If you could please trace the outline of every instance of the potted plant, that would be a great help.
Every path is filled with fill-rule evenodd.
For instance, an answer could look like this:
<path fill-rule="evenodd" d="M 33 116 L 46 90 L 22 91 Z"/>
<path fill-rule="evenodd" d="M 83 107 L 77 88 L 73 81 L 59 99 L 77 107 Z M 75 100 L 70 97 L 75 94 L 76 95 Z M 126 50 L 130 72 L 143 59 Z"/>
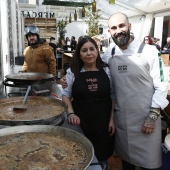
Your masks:
<path fill-rule="evenodd" d="M 93 36 L 98 35 L 99 33 L 99 27 L 103 26 L 100 24 L 99 23 L 99 19 L 101 19 L 100 9 L 97 9 L 96 12 L 90 12 L 92 11 L 92 7 L 90 6 L 85 7 L 86 10 L 85 11 L 85 16 L 86 14 L 85 21 L 87 23 L 88 27 L 87 34 L 92 37 Z"/>
<path fill-rule="evenodd" d="M 57 26 L 57 30 L 59 34 L 59 47 L 62 48 L 64 44 L 65 37 L 66 29 L 65 30 L 67 23 L 66 25 L 65 21 L 61 20 L 63 21 L 59 21 Z"/>

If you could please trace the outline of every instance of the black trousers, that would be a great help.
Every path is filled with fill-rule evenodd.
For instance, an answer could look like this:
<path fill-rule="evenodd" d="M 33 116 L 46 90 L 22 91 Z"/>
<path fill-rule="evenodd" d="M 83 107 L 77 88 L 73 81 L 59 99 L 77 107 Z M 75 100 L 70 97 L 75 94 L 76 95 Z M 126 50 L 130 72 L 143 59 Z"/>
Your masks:
<path fill-rule="evenodd" d="M 123 170 L 135 170 L 135 165 L 133 165 L 123 160 L 122 159 L 122 164 Z M 159 168 L 153 169 L 149 169 L 140 167 L 141 170 L 159 170 Z"/>

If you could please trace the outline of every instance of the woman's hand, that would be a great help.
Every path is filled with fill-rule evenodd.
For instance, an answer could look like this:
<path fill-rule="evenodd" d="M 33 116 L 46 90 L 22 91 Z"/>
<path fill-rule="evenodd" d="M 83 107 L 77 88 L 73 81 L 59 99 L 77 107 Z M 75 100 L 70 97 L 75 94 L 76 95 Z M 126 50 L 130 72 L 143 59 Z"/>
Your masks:
<path fill-rule="evenodd" d="M 77 115 L 73 114 L 70 114 L 68 117 L 68 121 L 70 124 L 77 125 L 77 126 L 80 125 L 80 119 Z"/>
<path fill-rule="evenodd" d="M 114 136 L 113 135 L 115 132 L 115 127 L 114 116 L 112 116 L 110 117 L 109 126 L 109 132 L 110 136 Z"/>

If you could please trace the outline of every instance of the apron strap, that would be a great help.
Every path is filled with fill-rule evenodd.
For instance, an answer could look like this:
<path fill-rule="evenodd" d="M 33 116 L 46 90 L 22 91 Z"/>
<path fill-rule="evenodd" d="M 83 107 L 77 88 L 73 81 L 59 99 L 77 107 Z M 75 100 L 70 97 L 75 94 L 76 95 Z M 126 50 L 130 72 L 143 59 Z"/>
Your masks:
<path fill-rule="evenodd" d="M 112 59 L 115 53 L 115 51 L 116 45 L 112 48 L 111 53 Z"/>
<path fill-rule="evenodd" d="M 142 42 L 138 50 L 138 53 L 142 53 L 143 49 L 146 44 Z"/>

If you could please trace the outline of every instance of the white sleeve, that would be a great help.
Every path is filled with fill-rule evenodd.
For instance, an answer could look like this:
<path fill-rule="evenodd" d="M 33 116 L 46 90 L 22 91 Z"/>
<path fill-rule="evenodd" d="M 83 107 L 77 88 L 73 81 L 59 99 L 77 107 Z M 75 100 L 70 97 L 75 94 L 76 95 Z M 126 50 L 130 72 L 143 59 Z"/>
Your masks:
<path fill-rule="evenodd" d="M 107 49 L 102 56 L 102 60 L 106 63 L 108 63 L 109 59 L 110 57 L 111 59 L 111 54 L 112 48 L 116 45 L 113 43 L 111 43 L 109 47 Z"/>
<path fill-rule="evenodd" d="M 155 93 L 153 94 L 151 107 L 164 109 L 168 104 L 169 103 L 167 99 L 168 89 L 168 77 L 166 69 L 162 60 L 160 56 L 159 55 L 159 51 L 154 47 L 155 48 L 148 48 L 147 53 L 145 58 L 146 58 L 150 66 L 150 74 L 153 79 L 154 89 L 155 89 Z M 162 81 L 161 78 L 161 67 L 163 71 L 162 74 Z M 160 61 L 159 58 L 159 56 L 160 57 Z"/>
<path fill-rule="evenodd" d="M 67 68 L 66 81 L 68 85 L 66 88 L 61 90 L 62 95 L 66 96 L 70 98 L 72 97 L 72 86 L 75 79 L 73 72 L 72 74 L 70 67 L 68 70 Z"/>
<path fill-rule="evenodd" d="M 110 82 L 110 95 L 111 99 L 115 99 L 116 98 L 115 95 L 115 89 L 114 88 L 112 79 L 110 69 L 107 67 L 104 68 L 104 69 L 109 78 Z"/>

